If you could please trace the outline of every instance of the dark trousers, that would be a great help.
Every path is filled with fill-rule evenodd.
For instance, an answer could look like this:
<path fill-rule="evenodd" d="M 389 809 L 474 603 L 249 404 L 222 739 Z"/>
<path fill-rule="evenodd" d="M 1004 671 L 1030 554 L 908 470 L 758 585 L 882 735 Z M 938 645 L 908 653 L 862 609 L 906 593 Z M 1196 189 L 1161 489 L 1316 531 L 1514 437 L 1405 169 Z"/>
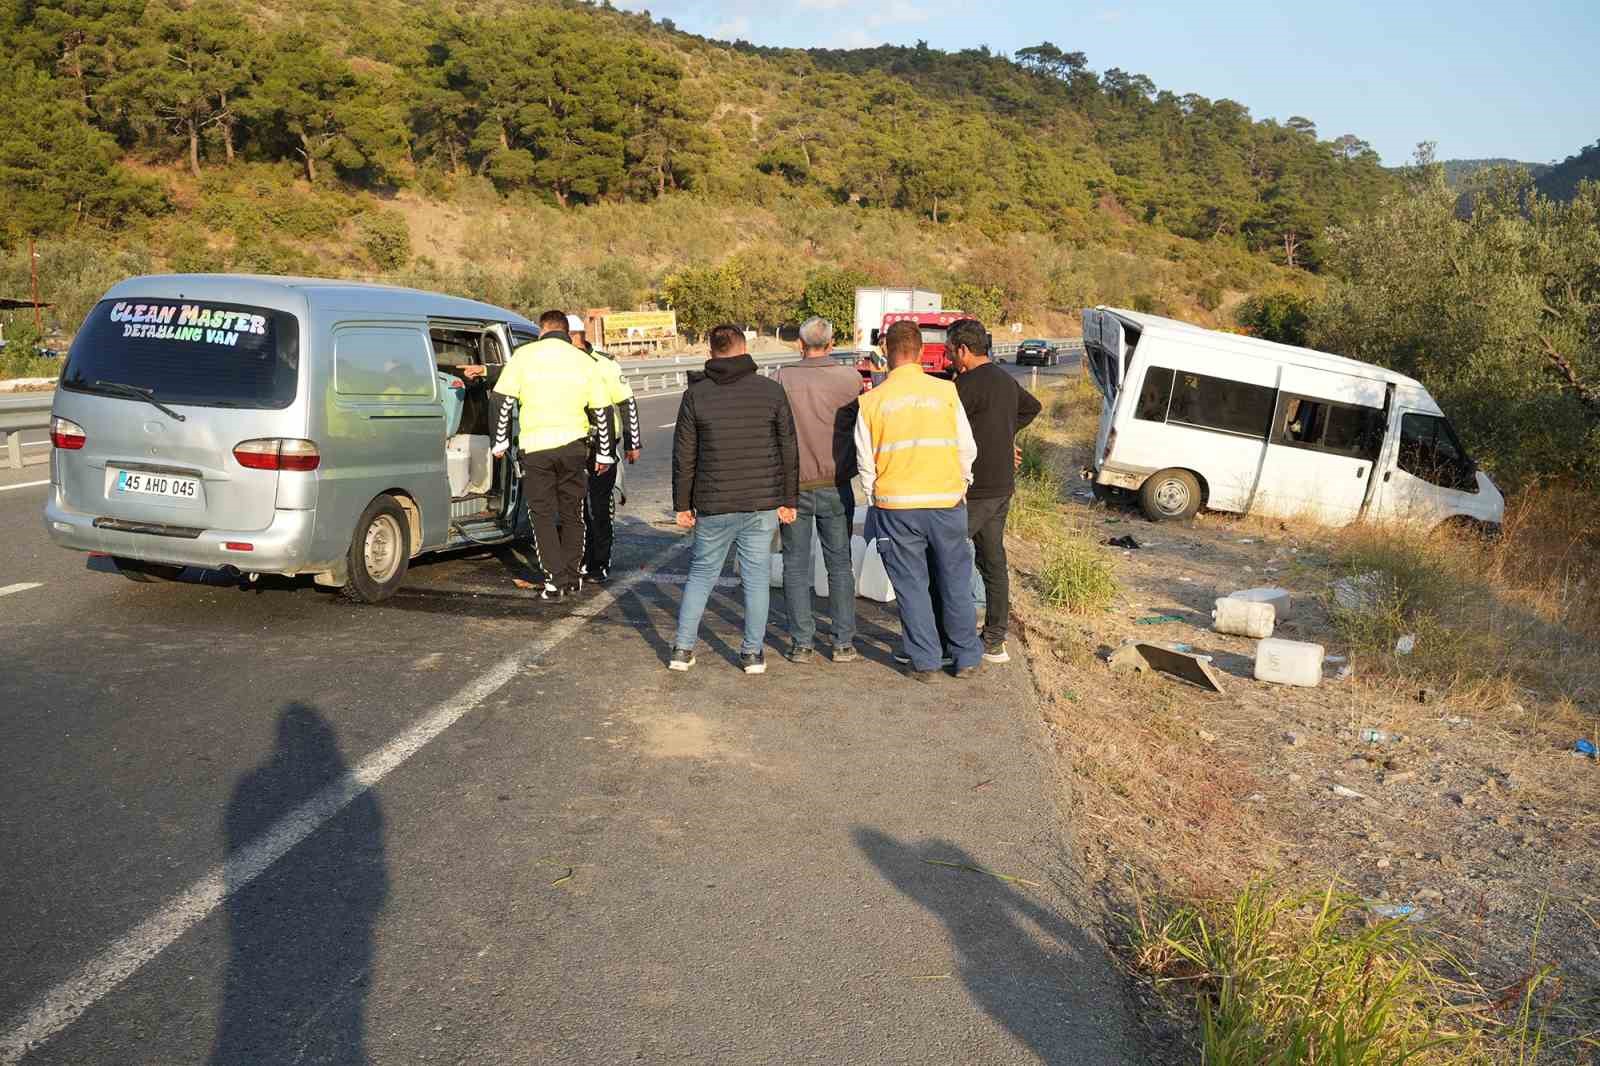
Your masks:
<path fill-rule="evenodd" d="M 589 465 L 587 441 L 579 440 L 551 450 L 522 454 L 524 473 L 522 489 L 528 508 L 533 529 L 536 560 L 548 580 L 563 589 L 579 584 L 579 568 L 585 548 L 584 499 L 587 488 Z"/>
<path fill-rule="evenodd" d="M 609 569 L 614 541 L 615 488 L 618 466 L 612 463 L 604 474 L 597 474 L 590 468 L 584 502 L 584 515 L 587 532 L 587 541 L 583 556 L 583 567 L 592 576 Z"/>
<path fill-rule="evenodd" d="M 967 516 L 965 506 L 937 509 L 870 509 L 867 533 L 876 539 L 879 554 L 895 592 L 903 629 L 905 649 L 917 671 L 939 670 L 941 659 L 939 620 L 948 635 L 948 646 L 958 670 L 979 664 L 984 648 L 978 638 L 972 601 L 973 569 L 967 546 Z M 937 622 L 933 597 L 937 590 L 942 602 Z"/>
<path fill-rule="evenodd" d="M 986 646 L 1005 642 L 1009 624 L 1009 574 L 1004 542 L 1004 533 L 1012 496 L 1008 496 L 967 501 L 968 537 L 974 542 L 976 569 L 983 579 L 985 591 L 985 618 L 981 639 Z M 940 619 L 939 632 L 941 646 L 948 649 L 949 643 L 942 621 L 942 603 L 937 588 L 934 595 L 934 611 L 936 619 Z"/>

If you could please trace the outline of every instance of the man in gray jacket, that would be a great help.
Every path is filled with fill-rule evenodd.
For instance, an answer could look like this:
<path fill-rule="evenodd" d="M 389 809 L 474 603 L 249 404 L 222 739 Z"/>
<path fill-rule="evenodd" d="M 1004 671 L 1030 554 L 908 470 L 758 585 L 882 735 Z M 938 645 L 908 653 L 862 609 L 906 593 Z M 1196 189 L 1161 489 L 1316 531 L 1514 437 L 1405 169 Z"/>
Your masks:
<path fill-rule="evenodd" d="M 811 662 L 815 655 L 816 623 L 813 614 L 813 529 L 822 549 L 828 580 L 833 662 L 855 661 L 855 593 L 851 547 L 853 500 L 849 482 L 856 472 L 853 435 L 862 383 L 857 371 L 832 359 L 834 329 L 828 320 L 813 316 L 800 327 L 803 360 L 780 368 L 775 379 L 785 390 L 794 419 L 799 449 L 799 489 L 798 520 L 782 526 L 784 595 L 792 644 L 790 659 L 797 663 Z"/>

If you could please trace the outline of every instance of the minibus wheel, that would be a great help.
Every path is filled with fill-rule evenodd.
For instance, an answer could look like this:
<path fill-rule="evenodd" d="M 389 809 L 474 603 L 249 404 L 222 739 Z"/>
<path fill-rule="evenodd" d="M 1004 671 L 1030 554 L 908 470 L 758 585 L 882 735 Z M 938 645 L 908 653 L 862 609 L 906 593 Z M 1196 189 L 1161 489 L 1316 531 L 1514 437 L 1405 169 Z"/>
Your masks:
<path fill-rule="evenodd" d="M 349 579 L 341 590 L 347 598 L 367 604 L 379 603 L 393 596 L 404 580 L 410 555 L 409 522 L 399 503 L 391 495 L 381 495 L 371 502 L 357 523 L 347 558 Z"/>
<path fill-rule="evenodd" d="M 1139 501 L 1142 512 L 1152 521 L 1186 521 L 1197 513 L 1201 504 L 1201 492 L 1198 480 L 1191 472 L 1178 469 L 1167 469 L 1158 472 L 1147 479 L 1139 489 Z"/>

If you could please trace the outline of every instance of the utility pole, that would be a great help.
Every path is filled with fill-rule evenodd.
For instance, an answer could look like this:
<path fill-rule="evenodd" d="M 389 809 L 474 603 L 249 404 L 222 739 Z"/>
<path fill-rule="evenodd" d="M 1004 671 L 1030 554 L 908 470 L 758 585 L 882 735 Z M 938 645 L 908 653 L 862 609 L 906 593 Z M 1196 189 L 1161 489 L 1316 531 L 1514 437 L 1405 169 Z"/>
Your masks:
<path fill-rule="evenodd" d="M 38 258 L 35 248 L 34 239 L 30 236 L 29 241 L 30 275 L 31 279 L 31 293 L 38 337 L 37 343 L 43 343 L 42 314 L 39 301 L 38 272 L 37 268 Z"/>

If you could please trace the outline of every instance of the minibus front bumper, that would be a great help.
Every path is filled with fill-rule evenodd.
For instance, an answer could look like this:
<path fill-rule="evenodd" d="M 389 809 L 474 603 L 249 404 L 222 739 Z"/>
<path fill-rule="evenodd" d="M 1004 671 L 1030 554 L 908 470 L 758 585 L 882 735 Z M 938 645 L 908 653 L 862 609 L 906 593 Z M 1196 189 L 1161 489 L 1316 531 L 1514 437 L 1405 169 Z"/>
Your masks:
<path fill-rule="evenodd" d="M 327 569 L 312 565 L 310 558 L 315 510 L 276 510 L 272 521 L 266 529 L 250 531 L 197 530 L 176 526 L 121 521 L 71 509 L 59 501 L 59 489 L 52 487 L 45 509 L 45 526 L 52 541 L 61 547 L 154 563 L 210 569 L 230 568 L 242 572 L 290 575 Z"/>

